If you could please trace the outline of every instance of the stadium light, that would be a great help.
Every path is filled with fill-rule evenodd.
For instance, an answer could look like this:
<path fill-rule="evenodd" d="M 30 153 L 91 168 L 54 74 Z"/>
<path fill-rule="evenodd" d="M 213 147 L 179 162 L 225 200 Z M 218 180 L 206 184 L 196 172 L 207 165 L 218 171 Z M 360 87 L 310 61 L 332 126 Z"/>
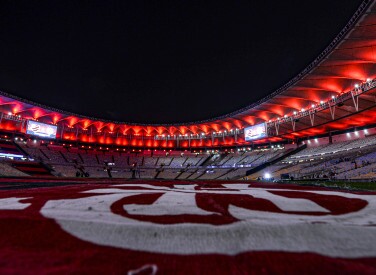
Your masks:
<path fill-rule="evenodd" d="M 264 174 L 264 178 L 266 179 L 270 179 L 271 178 L 271 174 L 267 172 Z"/>
<path fill-rule="evenodd" d="M 371 79 L 369 78 L 366 79 L 367 82 L 371 82 Z"/>
<path fill-rule="evenodd" d="M 292 113 L 295 115 L 298 113 L 295 111 Z"/>
<path fill-rule="evenodd" d="M 320 104 L 324 104 L 324 100 L 323 102 L 321 99 Z"/>
<path fill-rule="evenodd" d="M 316 106 L 313 104 L 310 106 L 313 108 Z"/>
<path fill-rule="evenodd" d="M 332 95 L 332 99 L 335 99 L 335 97 L 336 96 Z"/>
<path fill-rule="evenodd" d="M 359 84 L 355 84 L 355 88 L 358 88 L 359 86 Z"/>

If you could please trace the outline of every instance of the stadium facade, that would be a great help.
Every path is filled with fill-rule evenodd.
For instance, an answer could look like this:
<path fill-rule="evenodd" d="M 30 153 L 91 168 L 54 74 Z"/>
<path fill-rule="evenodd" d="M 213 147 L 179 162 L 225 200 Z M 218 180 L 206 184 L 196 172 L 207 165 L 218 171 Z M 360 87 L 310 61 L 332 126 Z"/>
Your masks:
<path fill-rule="evenodd" d="M 5 133 L 18 134 L 25 134 L 31 138 L 39 134 L 65 142 L 129 147 L 134 148 L 162 148 L 179 149 L 231 147 L 286 141 L 294 142 L 298 139 L 329 134 L 330 132 L 350 129 L 354 130 L 374 124 L 376 112 L 376 9 L 374 1 L 364 1 L 344 28 L 330 44 L 308 67 L 278 90 L 263 99 L 235 112 L 217 118 L 181 124 L 137 124 L 130 122 L 111 121 L 78 115 L 39 104 L 2 92 L 0 94 L 0 130 Z M 266 133 L 246 138 L 248 128 L 257 125 Z M 47 129 L 48 133 L 43 133 L 43 129 Z"/>

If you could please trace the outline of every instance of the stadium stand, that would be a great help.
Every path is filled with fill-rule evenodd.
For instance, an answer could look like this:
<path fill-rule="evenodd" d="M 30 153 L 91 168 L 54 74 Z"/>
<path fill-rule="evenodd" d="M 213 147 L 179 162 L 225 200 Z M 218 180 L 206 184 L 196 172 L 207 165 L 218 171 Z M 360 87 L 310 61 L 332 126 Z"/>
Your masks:
<path fill-rule="evenodd" d="M 176 151 L 172 150 L 168 152 L 164 151 L 124 152 L 112 150 L 85 149 L 73 146 L 66 146 L 55 144 L 14 141 L 7 141 L 7 146 L 14 153 L 25 155 L 25 159 L 17 162 L 7 161 L 2 161 L 2 176 L 25 176 L 35 173 L 42 175 L 51 175 L 46 167 L 50 167 L 53 176 L 66 177 L 87 176 L 91 177 L 108 178 L 109 174 L 106 169 L 106 164 L 111 163 L 111 176 L 115 178 L 132 178 L 132 169 L 135 169 L 136 178 L 157 179 L 226 180 L 246 178 L 257 179 L 263 178 L 265 174 L 269 174 L 275 179 L 280 179 L 282 175 L 287 175 L 291 178 L 298 179 L 320 178 L 343 179 L 374 179 L 376 175 L 376 135 L 371 135 L 366 137 L 322 144 L 305 148 L 284 158 L 293 149 L 286 149 L 282 146 L 275 146 L 267 148 L 229 152 L 206 152 L 196 153 Z M 266 167 L 247 176 L 249 170 L 264 166 Z M 34 161 L 38 168 L 29 161 L 25 161 L 27 157 Z"/>
<path fill-rule="evenodd" d="M 27 174 L 22 172 L 17 169 L 12 167 L 9 163 L 6 163 L 2 161 L 0 163 L 0 176 L 19 176 L 21 177 L 26 176 L 30 176 Z"/>
<path fill-rule="evenodd" d="M 265 174 L 273 175 L 273 178 L 280 179 L 282 174 L 286 174 L 295 179 L 317 179 L 321 178 L 342 179 L 374 179 L 376 169 L 376 136 L 370 136 L 361 138 L 313 147 L 305 149 L 273 165 L 267 167 L 261 171 L 250 175 L 250 178 L 255 179 L 264 177 Z"/>

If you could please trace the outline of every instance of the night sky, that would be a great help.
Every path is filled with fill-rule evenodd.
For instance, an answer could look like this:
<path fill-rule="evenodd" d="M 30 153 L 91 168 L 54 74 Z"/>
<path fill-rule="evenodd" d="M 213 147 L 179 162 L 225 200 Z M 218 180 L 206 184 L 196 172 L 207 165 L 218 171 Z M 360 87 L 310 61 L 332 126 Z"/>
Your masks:
<path fill-rule="evenodd" d="M 253 1 L 140 1 L 66 1 L 30 1 L 0 0 L 0 90 L 43 104 L 79 114 L 112 120 L 143 123 L 165 123 L 184 122 L 208 119 L 234 111 L 266 96 L 290 80 L 318 56 L 346 24 L 362 1 L 358 0 Z"/>

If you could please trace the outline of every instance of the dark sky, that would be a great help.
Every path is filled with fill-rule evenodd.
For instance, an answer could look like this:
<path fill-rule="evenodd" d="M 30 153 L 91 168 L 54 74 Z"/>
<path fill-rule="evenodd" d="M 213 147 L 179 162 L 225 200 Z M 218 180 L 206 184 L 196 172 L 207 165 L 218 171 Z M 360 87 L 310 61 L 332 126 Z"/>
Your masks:
<path fill-rule="evenodd" d="M 314 60 L 346 24 L 362 1 L 358 0 L 246 1 L 160 1 L 103 1 L 53 1 L 30 1 L 0 0 L 0 90 L 43 104 L 80 114 L 113 120 L 146 123 L 161 123 L 184 122 L 208 119 L 231 112 L 248 105 L 272 92 L 287 82 Z"/>

